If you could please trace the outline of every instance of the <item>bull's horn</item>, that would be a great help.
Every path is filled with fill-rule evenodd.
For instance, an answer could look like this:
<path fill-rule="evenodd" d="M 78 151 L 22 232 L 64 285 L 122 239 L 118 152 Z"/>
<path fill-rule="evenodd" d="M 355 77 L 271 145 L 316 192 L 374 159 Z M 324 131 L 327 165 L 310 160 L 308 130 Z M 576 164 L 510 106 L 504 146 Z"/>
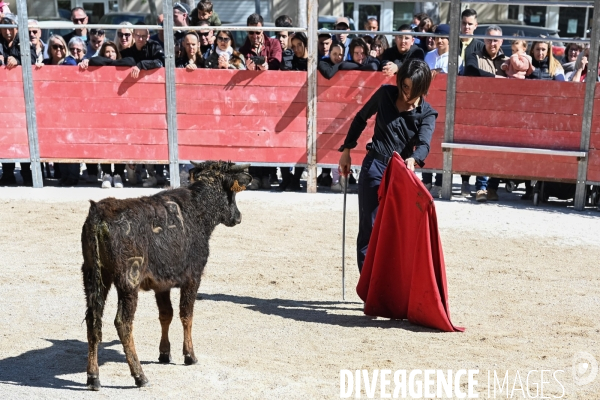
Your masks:
<path fill-rule="evenodd" d="M 194 161 L 190 161 L 191 163 L 192 164 L 197 167 L 201 166 L 202 163 L 200 162 Z"/>
<path fill-rule="evenodd" d="M 234 172 L 244 171 L 245 170 L 249 168 L 251 164 L 235 164 L 237 165 L 232 165 L 229 169 L 229 171 Z"/>

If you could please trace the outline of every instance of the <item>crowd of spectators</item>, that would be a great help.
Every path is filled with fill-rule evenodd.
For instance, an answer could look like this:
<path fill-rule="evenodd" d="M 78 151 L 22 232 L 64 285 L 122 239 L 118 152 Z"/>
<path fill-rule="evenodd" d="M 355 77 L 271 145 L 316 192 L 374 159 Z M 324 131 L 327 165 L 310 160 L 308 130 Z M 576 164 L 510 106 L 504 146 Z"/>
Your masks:
<path fill-rule="evenodd" d="M 175 66 L 191 71 L 201 68 L 252 70 L 279 70 L 306 71 L 308 66 L 308 40 L 306 34 L 290 32 L 294 21 L 288 16 L 282 15 L 275 20 L 277 31 L 273 33 L 251 29 L 265 26 L 262 16 L 254 13 L 247 18 L 248 33 L 244 43 L 235 43 L 233 32 L 224 29 L 215 31 L 211 27 L 220 26 L 221 22 L 210 0 L 202 0 L 192 11 L 187 4 L 176 2 L 173 7 L 174 27 L 196 26 L 208 29 L 191 31 L 183 29 L 174 30 Z M 363 24 L 364 34 L 331 33 L 327 28 L 318 31 L 318 69 L 325 79 L 331 79 L 339 70 L 379 71 L 386 76 L 393 76 L 404 62 L 413 58 L 425 60 L 434 75 L 448 73 L 450 27 L 446 24 L 436 24 L 428 14 L 415 14 L 411 24 L 400 24 L 391 44 L 385 35 L 379 35 L 379 21 L 371 17 Z M 70 65 L 85 69 L 91 66 L 129 66 L 132 78 L 139 78 L 140 71 L 165 67 L 164 31 L 159 30 L 153 35 L 146 29 L 123 21 L 114 38 L 107 38 L 104 29 L 76 29 L 63 37 L 54 34 L 43 44 L 38 21 L 29 20 L 29 31 L 32 64 L 38 69 L 46 65 Z M 552 43 L 543 37 L 531 44 L 519 38 L 512 41 L 513 54 L 509 57 L 501 52 L 502 39 L 488 39 L 460 38 L 459 74 L 468 76 L 584 82 L 586 78 L 589 50 L 584 44 L 567 44 L 563 60 L 552 55 Z M 164 165 L 147 166 L 143 174 L 138 166 L 120 164 L 113 166 L 88 164 L 85 179 L 96 183 L 102 174 L 102 187 L 122 187 L 126 171 L 130 184 L 145 174 L 144 186 L 156 186 L 163 179 Z M 281 168 L 281 183 L 275 167 L 253 167 L 251 173 L 254 178 L 249 189 L 271 189 L 274 182 L 280 190 L 299 190 L 303 168 Z M 22 63 L 17 28 L 2 28 L 0 38 L 0 64 L 10 68 Z M 478 176 L 475 181 L 476 201 L 496 201 L 499 179 Z M 76 185 L 80 177 L 79 164 L 60 164 L 55 167 L 55 177 L 59 176 L 61 185 Z M 477 11 L 467 8 L 461 14 L 461 35 L 473 35 L 477 26 Z M 423 173 L 423 182 L 435 198 L 441 194 L 442 174 Z M 338 172 L 324 168 L 317 183 L 341 191 Z M 84 25 L 89 22 L 84 8 L 77 7 L 72 10 L 71 19 L 75 25 Z M 3 163 L 3 175 L 0 184 L 14 183 L 14 164 Z M 334 31 L 350 31 L 350 22 L 345 16 L 335 21 Z M 5 6 L 1 18 L 2 24 L 16 24 L 16 18 Z M 464 196 L 471 195 L 470 176 L 464 175 L 461 191 Z M 491 36 L 502 36 L 502 28 L 491 24 L 485 34 Z M 31 171 L 25 162 L 21 173 L 26 184 L 31 184 Z M 532 189 L 528 184 L 523 199 L 531 199 Z M 419 33 L 435 33 L 442 37 L 420 36 Z M 162 25 L 163 15 L 158 21 Z"/>

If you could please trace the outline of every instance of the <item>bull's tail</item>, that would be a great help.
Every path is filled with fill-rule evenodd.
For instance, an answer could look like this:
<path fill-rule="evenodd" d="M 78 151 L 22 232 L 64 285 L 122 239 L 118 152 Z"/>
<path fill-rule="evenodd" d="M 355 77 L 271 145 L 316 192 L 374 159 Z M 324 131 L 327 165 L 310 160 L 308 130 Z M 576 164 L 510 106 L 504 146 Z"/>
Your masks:
<path fill-rule="evenodd" d="M 101 242 L 106 242 L 108 238 L 108 226 L 101 218 L 96 202 L 91 202 L 89 214 L 83 228 L 82 239 L 84 262 L 82 268 L 87 305 L 86 315 L 86 319 L 88 330 L 88 339 L 92 342 L 97 343 L 102 340 L 102 317 L 107 293 L 110 286 L 111 282 L 103 283 L 103 275 L 108 276 L 105 270 L 103 274 L 103 267 L 101 253 Z"/>

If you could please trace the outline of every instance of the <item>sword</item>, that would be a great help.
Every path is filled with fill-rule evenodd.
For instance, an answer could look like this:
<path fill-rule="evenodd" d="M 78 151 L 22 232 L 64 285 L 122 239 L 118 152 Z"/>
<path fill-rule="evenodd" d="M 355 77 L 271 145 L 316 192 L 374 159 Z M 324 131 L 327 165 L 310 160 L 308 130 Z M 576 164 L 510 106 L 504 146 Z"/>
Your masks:
<path fill-rule="evenodd" d="M 342 288 L 343 300 L 345 300 L 345 241 L 346 219 L 346 200 L 347 196 L 348 176 L 340 176 L 340 183 L 343 184 L 343 194 L 344 192 L 343 201 L 343 221 L 342 244 Z"/>

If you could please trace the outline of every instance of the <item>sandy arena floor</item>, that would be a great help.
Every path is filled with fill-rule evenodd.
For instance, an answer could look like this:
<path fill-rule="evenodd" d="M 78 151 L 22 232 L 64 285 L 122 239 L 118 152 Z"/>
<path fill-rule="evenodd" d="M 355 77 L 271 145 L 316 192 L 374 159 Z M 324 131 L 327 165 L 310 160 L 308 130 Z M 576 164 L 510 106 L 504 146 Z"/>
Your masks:
<path fill-rule="evenodd" d="M 153 292 L 141 293 L 134 326 L 137 351 L 151 387 L 136 389 L 113 324 L 117 295 L 111 290 L 104 320 L 104 341 L 100 351 L 101 393 L 85 391 L 87 344 L 80 267 L 82 262 L 80 232 L 87 213 L 89 198 L 98 199 L 110 195 L 124 197 L 152 194 L 156 190 L 80 188 L 65 189 L 49 188 L 0 188 L 0 398 L 90 398 L 315 399 L 340 397 L 340 370 L 479 369 L 479 398 L 487 398 L 487 370 L 509 376 L 511 389 L 518 370 L 523 382 L 529 370 L 563 370 L 556 375 L 565 393 L 551 376 L 543 395 L 574 399 L 600 399 L 600 376 L 585 386 L 573 385 L 572 366 L 583 351 L 600 360 L 600 213 L 594 210 L 578 213 L 559 204 L 533 208 L 501 192 L 501 203 L 480 205 L 469 201 L 436 202 L 444 248 L 453 323 L 466 327 L 465 333 L 442 333 L 397 321 L 365 318 L 355 287 L 359 275 L 355 263 L 354 243 L 357 231 L 357 195 L 348 194 L 347 271 L 347 301 L 341 299 L 341 253 L 342 195 L 336 194 L 245 192 L 238 195 L 238 203 L 244 222 L 235 228 L 217 227 L 211 242 L 211 253 L 195 307 L 194 342 L 198 365 L 183 366 L 181 324 L 176 316 L 170 330 L 174 364 L 157 364 L 160 327 Z M 531 395 L 540 379 L 539 373 L 530 376 Z M 173 305 L 178 304 L 178 290 L 172 292 Z M 524 398 L 519 390 L 511 398 Z"/>

